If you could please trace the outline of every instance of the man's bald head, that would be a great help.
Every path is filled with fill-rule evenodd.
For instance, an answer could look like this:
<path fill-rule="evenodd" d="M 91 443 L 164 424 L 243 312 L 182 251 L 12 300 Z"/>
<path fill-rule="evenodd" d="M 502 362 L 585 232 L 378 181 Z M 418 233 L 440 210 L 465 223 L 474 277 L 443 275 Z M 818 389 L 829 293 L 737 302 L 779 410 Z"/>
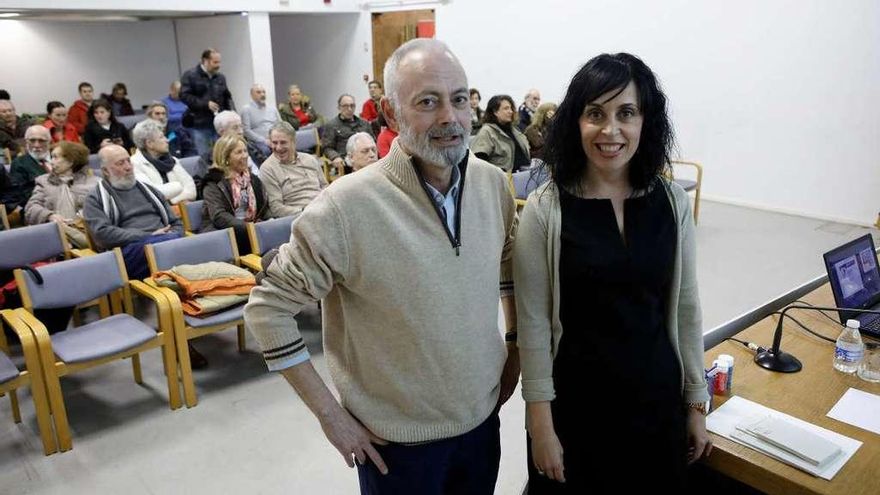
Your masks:
<path fill-rule="evenodd" d="M 401 74 L 402 70 L 408 66 L 412 66 L 417 69 L 426 65 L 426 61 L 435 57 L 443 58 L 454 64 L 463 76 L 465 72 L 458 59 L 444 42 L 433 39 L 417 38 L 402 45 L 392 53 L 385 65 L 383 75 L 385 86 L 386 97 L 393 108 L 399 108 L 400 98 L 400 87 L 407 74 Z M 413 73 L 419 73 L 416 69 Z"/>
<path fill-rule="evenodd" d="M 134 186 L 135 180 L 133 168 L 127 151 L 122 146 L 111 144 L 100 149 L 98 154 L 100 159 L 103 176 L 114 188 L 121 189 L 129 189 Z"/>
<path fill-rule="evenodd" d="M 51 139 L 51 135 L 48 129 L 41 125 L 32 125 L 26 130 L 25 135 L 25 139 L 34 138 L 40 138 Z"/>
<path fill-rule="evenodd" d="M 251 87 L 250 94 L 252 98 L 255 102 L 265 103 L 266 98 L 266 91 L 264 87 L 260 84 L 255 84 Z"/>

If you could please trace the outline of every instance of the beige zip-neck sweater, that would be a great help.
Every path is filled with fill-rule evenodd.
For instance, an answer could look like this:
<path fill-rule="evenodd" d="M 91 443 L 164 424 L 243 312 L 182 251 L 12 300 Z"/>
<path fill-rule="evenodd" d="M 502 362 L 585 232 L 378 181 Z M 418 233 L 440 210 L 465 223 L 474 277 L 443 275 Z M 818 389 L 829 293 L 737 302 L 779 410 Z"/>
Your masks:
<path fill-rule="evenodd" d="M 396 442 L 423 442 L 461 435 L 480 425 L 491 413 L 499 396 L 499 381 L 507 353 L 497 324 L 500 288 L 512 289 L 511 252 L 516 223 L 515 206 L 502 171 L 470 154 L 463 179 L 460 209 L 460 249 L 456 251 L 432 202 L 423 189 L 410 157 L 395 142 L 388 156 L 373 165 L 334 182 L 309 204 L 293 225 L 290 242 L 282 246 L 260 285 L 252 290 L 245 312 L 246 323 L 258 341 L 270 370 L 279 370 L 305 360 L 308 355 L 294 319 L 304 304 L 323 299 L 324 353 L 343 406 L 379 437 Z"/>

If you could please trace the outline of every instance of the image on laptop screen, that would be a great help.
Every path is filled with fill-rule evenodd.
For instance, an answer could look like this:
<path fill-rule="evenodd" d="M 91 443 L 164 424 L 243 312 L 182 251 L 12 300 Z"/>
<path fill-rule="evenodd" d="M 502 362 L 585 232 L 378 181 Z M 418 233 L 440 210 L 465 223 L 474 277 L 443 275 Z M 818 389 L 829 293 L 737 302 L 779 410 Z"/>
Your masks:
<path fill-rule="evenodd" d="M 867 308 L 877 303 L 880 298 L 880 271 L 878 267 L 873 241 L 870 235 L 866 235 L 837 248 L 825 254 L 826 267 L 835 297 L 836 304 L 841 307 L 854 308 Z M 841 315 L 843 321 L 844 315 Z"/>

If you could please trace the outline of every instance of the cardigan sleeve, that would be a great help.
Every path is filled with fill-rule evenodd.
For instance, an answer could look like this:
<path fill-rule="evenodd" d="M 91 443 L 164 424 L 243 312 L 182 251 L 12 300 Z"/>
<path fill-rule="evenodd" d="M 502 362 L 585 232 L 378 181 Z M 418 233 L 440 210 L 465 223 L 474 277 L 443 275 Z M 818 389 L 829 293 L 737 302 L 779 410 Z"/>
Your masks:
<path fill-rule="evenodd" d="M 555 396 L 552 373 L 553 368 L 552 343 L 552 293 L 550 272 L 552 261 L 548 246 L 548 229 L 545 220 L 541 218 L 540 199 L 533 194 L 523 209 L 518 228 L 513 253 L 513 277 L 517 292 L 516 297 L 518 344 L 522 374 L 522 394 L 525 401 L 529 402 L 554 400 Z"/>
<path fill-rule="evenodd" d="M 678 319 L 678 344 L 684 372 L 684 380 L 683 401 L 688 402 L 703 402 L 709 399 L 703 365 L 704 349 L 702 327 L 702 317 L 696 272 L 696 246 L 694 222 L 689 198 L 684 190 L 674 184 L 672 186 L 680 214 L 678 220 L 678 227 L 681 233 L 681 277 L 677 311 Z"/>

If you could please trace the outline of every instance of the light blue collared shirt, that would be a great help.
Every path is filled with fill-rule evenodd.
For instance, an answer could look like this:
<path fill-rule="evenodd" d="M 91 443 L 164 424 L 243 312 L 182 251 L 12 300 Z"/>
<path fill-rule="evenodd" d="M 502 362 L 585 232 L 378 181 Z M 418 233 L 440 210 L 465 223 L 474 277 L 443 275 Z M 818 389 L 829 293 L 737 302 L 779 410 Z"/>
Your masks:
<path fill-rule="evenodd" d="M 424 182 L 434 202 L 444 215 L 449 231 L 455 236 L 455 224 L 456 208 L 460 189 L 461 175 L 458 165 L 452 167 L 452 185 L 445 196 L 426 181 Z"/>

